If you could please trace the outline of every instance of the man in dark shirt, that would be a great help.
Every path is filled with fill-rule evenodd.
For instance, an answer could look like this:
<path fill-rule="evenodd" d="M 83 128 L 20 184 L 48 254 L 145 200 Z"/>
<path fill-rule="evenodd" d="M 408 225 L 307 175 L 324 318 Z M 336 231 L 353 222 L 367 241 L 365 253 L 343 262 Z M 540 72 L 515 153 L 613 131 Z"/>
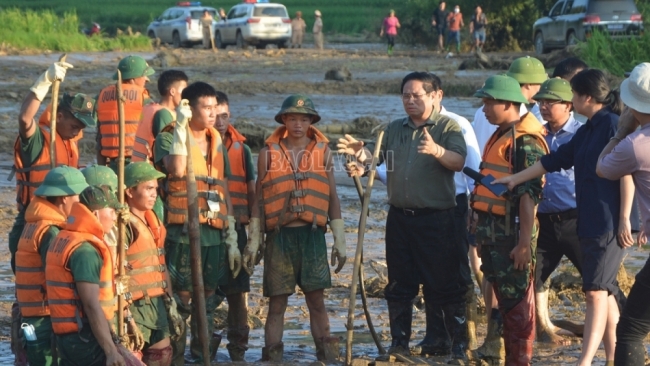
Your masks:
<path fill-rule="evenodd" d="M 435 9 L 432 16 L 432 20 L 431 24 L 436 29 L 438 36 L 438 53 L 444 49 L 444 40 L 447 24 L 447 20 L 448 12 L 446 9 L 446 1 L 441 1 L 437 9 Z"/>

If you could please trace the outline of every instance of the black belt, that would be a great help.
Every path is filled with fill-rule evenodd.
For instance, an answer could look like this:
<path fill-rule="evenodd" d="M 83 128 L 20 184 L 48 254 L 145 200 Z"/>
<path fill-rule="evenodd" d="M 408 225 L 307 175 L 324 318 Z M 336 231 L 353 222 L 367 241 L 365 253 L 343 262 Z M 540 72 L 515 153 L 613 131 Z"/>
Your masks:
<path fill-rule="evenodd" d="M 395 210 L 400 213 L 401 213 L 406 216 L 418 216 L 430 214 L 437 212 L 442 211 L 442 210 L 430 208 L 413 208 L 415 209 L 399 208 L 392 205 L 391 204 L 391 209 Z"/>
<path fill-rule="evenodd" d="M 545 219 L 551 222 L 556 223 L 577 218 L 578 214 L 577 213 L 577 209 L 571 209 L 566 211 L 558 213 L 537 213 L 538 219 Z"/>

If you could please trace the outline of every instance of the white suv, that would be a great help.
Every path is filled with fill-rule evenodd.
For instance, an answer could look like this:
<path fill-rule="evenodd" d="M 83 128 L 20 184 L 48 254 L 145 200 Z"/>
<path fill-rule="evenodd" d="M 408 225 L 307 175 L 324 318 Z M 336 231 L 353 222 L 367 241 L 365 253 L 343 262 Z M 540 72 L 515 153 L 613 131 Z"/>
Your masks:
<path fill-rule="evenodd" d="M 147 34 L 151 39 L 159 38 L 162 43 L 172 43 L 175 48 L 183 46 L 190 46 L 194 44 L 201 43 L 203 38 L 200 20 L 205 10 L 209 11 L 213 18 L 218 19 L 217 11 L 214 8 L 201 6 L 201 2 L 194 2 L 185 1 L 177 3 L 177 6 L 165 10 L 162 15 L 155 19 L 147 28 Z M 217 23 L 215 19 L 212 26 L 214 30 Z"/>
<path fill-rule="evenodd" d="M 261 2 L 264 0 L 257 0 L 260 2 L 239 4 L 230 9 L 226 19 L 222 19 L 217 22 L 215 32 L 215 43 L 217 48 L 224 48 L 231 43 L 239 48 L 244 48 L 250 45 L 255 45 L 262 48 L 269 44 L 275 44 L 280 48 L 285 48 L 290 40 L 292 35 L 291 26 L 291 21 L 285 6 L 281 4 Z"/>

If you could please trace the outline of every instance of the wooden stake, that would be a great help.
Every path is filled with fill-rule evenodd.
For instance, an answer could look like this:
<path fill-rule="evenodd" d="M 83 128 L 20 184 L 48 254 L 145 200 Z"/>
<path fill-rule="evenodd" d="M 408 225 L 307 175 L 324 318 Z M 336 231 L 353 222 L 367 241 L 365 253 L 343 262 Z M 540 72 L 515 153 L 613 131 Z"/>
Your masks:
<path fill-rule="evenodd" d="M 57 135 L 56 130 L 58 101 L 58 97 L 61 80 L 55 79 L 52 86 L 51 111 L 50 133 L 51 139 L 50 143 L 51 169 L 54 169 L 56 166 L 56 145 L 55 143 Z M 59 58 L 59 62 L 65 62 L 68 54 L 64 54 Z"/>

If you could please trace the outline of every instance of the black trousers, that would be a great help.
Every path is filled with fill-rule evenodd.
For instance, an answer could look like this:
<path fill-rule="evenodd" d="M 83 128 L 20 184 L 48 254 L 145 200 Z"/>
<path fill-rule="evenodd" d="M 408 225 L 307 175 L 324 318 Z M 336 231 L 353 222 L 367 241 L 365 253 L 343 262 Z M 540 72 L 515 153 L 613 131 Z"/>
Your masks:
<path fill-rule="evenodd" d="M 410 302 L 416 297 L 419 291 L 419 285 L 423 284 L 423 291 L 426 303 L 436 305 L 443 305 L 462 302 L 467 288 L 460 285 L 460 267 L 458 251 L 455 238 L 454 223 L 454 209 L 441 210 L 413 216 L 396 207 L 391 207 L 388 214 L 386 228 L 386 254 L 389 282 L 385 289 L 385 299 L 390 302 Z"/>
<path fill-rule="evenodd" d="M 454 222 L 456 237 L 456 246 L 458 250 L 460 265 L 460 276 L 461 286 L 469 286 L 473 284 L 468 256 L 469 248 L 469 243 L 467 226 L 468 218 L 468 196 L 465 194 L 456 195 L 456 206 L 454 210 Z"/>
<path fill-rule="evenodd" d="M 615 366 L 636 366 L 645 364 L 645 351 L 644 340 L 650 331 L 650 263 L 646 262 L 644 266 L 636 276 L 635 282 L 630 292 L 620 318 L 616 331 L 617 339 L 615 353 Z"/>
<path fill-rule="evenodd" d="M 539 231 L 536 254 L 535 281 L 535 287 L 537 291 L 541 291 L 548 286 L 547 281 L 550 276 L 557 268 L 563 256 L 566 256 L 574 265 L 582 276 L 582 266 L 583 258 L 580 247 L 580 241 L 577 234 L 577 219 L 573 218 L 559 221 L 555 220 L 551 221 L 549 215 L 538 213 Z"/>

